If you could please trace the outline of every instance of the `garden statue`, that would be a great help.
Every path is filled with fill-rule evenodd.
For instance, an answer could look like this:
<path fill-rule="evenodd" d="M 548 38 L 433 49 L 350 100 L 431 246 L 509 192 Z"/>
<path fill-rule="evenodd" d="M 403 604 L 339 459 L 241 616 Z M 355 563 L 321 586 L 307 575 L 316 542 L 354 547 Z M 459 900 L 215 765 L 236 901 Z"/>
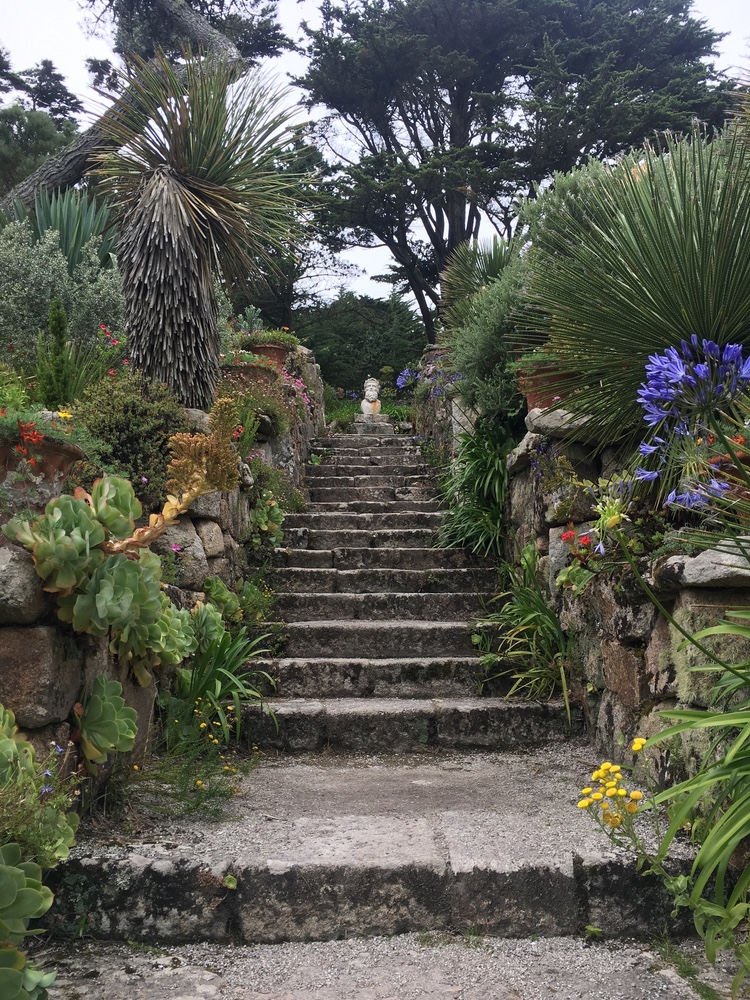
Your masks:
<path fill-rule="evenodd" d="M 380 389 L 380 384 L 378 380 L 372 377 L 368 377 L 364 383 L 364 397 L 360 406 L 362 414 L 368 419 L 372 419 L 380 415 L 381 403 L 378 397 Z"/>

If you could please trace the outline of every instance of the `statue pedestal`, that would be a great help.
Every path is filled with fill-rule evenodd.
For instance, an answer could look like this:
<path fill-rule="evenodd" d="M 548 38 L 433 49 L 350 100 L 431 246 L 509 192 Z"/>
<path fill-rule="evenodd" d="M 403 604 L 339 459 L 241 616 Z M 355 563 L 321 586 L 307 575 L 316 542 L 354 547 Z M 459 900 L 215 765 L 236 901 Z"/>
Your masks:
<path fill-rule="evenodd" d="M 382 414 L 359 414 L 355 416 L 352 430 L 355 434 L 384 436 L 393 435 L 394 429 L 391 419 L 388 415 Z"/>

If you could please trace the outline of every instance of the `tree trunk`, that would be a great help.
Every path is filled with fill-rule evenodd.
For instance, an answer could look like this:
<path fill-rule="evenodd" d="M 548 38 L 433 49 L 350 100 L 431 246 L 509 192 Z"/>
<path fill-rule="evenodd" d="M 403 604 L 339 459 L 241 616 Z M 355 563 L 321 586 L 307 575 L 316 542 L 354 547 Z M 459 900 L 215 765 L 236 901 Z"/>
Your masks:
<path fill-rule="evenodd" d="M 0 203 L 0 210 L 11 212 L 14 201 L 20 201 L 28 211 L 32 208 L 37 192 L 42 189 L 52 191 L 65 189 L 77 184 L 94 165 L 96 157 L 103 152 L 116 148 L 117 144 L 109 135 L 107 127 L 110 114 L 108 110 L 85 132 L 59 153 L 45 160 L 39 168 L 13 188 Z M 167 19 L 171 20 L 178 33 L 197 46 L 237 64 L 246 65 L 234 43 L 188 6 L 185 0 L 153 0 Z M 126 90 L 121 99 L 127 102 L 128 94 Z"/>

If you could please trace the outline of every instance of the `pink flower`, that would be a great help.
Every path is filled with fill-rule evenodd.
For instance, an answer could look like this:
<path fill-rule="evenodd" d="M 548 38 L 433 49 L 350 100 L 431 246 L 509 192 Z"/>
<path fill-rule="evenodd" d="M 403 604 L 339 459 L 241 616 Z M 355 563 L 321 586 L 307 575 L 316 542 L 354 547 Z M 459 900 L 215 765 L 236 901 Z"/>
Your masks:
<path fill-rule="evenodd" d="M 110 342 L 112 346 L 115 346 L 119 345 L 120 342 L 119 341 L 115 339 L 111 339 L 111 341 Z"/>
<path fill-rule="evenodd" d="M 182 551 L 182 546 L 176 543 L 172 543 L 170 546 L 171 551 L 176 553 Z"/>
<path fill-rule="evenodd" d="M 115 369 L 109 369 L 108 371 L 108 375 L 113 376 L 115 376 L 117 373 Z"/>

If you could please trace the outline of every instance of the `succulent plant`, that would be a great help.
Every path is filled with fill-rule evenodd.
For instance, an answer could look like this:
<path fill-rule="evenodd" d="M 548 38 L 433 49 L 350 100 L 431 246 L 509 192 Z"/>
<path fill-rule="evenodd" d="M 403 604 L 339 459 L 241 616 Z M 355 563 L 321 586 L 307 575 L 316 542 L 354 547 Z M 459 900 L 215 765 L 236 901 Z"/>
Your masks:
<path fill-rule="evenodd" d="M 105 476 L 94 483 L 90 496 L 91 508 L 95 517 L 118 539 L 124 539 L 133 534 L 134 522 L 142 515 L 142 506 L 136 497 L 132 485 L 128 480 L 117 477 Z"/>
<path fill-rule="evenodd" d="M 132 749 L 137 732 L 137 715 L 134 709 L 126 707 L 122 694 L 122 685 L 99 674 L 94 681 L 91 694 L 82 706 L 75 706 L 74 712 L 78 718 L 81 748 L 89 771 L 95 774 L 99 764 L 106 762 L 109 753 L 115 751 L 122 752 Z"/>
<path fill-rule="evenodd" d="M 264 540 L 268 541 L 271 546 L 278 547 L 283 540 L 282 524 L 285 516 L 281 507 L 270 491 L 266 490 L 249 513 L 249 518 L 252 529 L 251 543 L 258 549 Z"/>
<path fill-rule="evenodd" d="M 0 995 L 6 1000 L 35 1000 L 46 996 L 46 987 L 54 981 L 55 975 L 35 968 L 28 963 L 25 956 L 17 947 L 28 934 L 39 934 L 41 930 L 28 931 L 29 920 L 42 916 L 52 904 L 54 894 L 41 883 L 42 869 L 35 863 L 21 860 L 22 852 L 19 844 L 9 843 L 0 847 Z"/>
<path fill-rule="evenodd" d="M 197 648 L 204 650 L 211 642 L 220 640 L 225 632 L 224 617 L 223 611 L 212 602 L 204 604 L 200 602 L 190 611 Z"/>

